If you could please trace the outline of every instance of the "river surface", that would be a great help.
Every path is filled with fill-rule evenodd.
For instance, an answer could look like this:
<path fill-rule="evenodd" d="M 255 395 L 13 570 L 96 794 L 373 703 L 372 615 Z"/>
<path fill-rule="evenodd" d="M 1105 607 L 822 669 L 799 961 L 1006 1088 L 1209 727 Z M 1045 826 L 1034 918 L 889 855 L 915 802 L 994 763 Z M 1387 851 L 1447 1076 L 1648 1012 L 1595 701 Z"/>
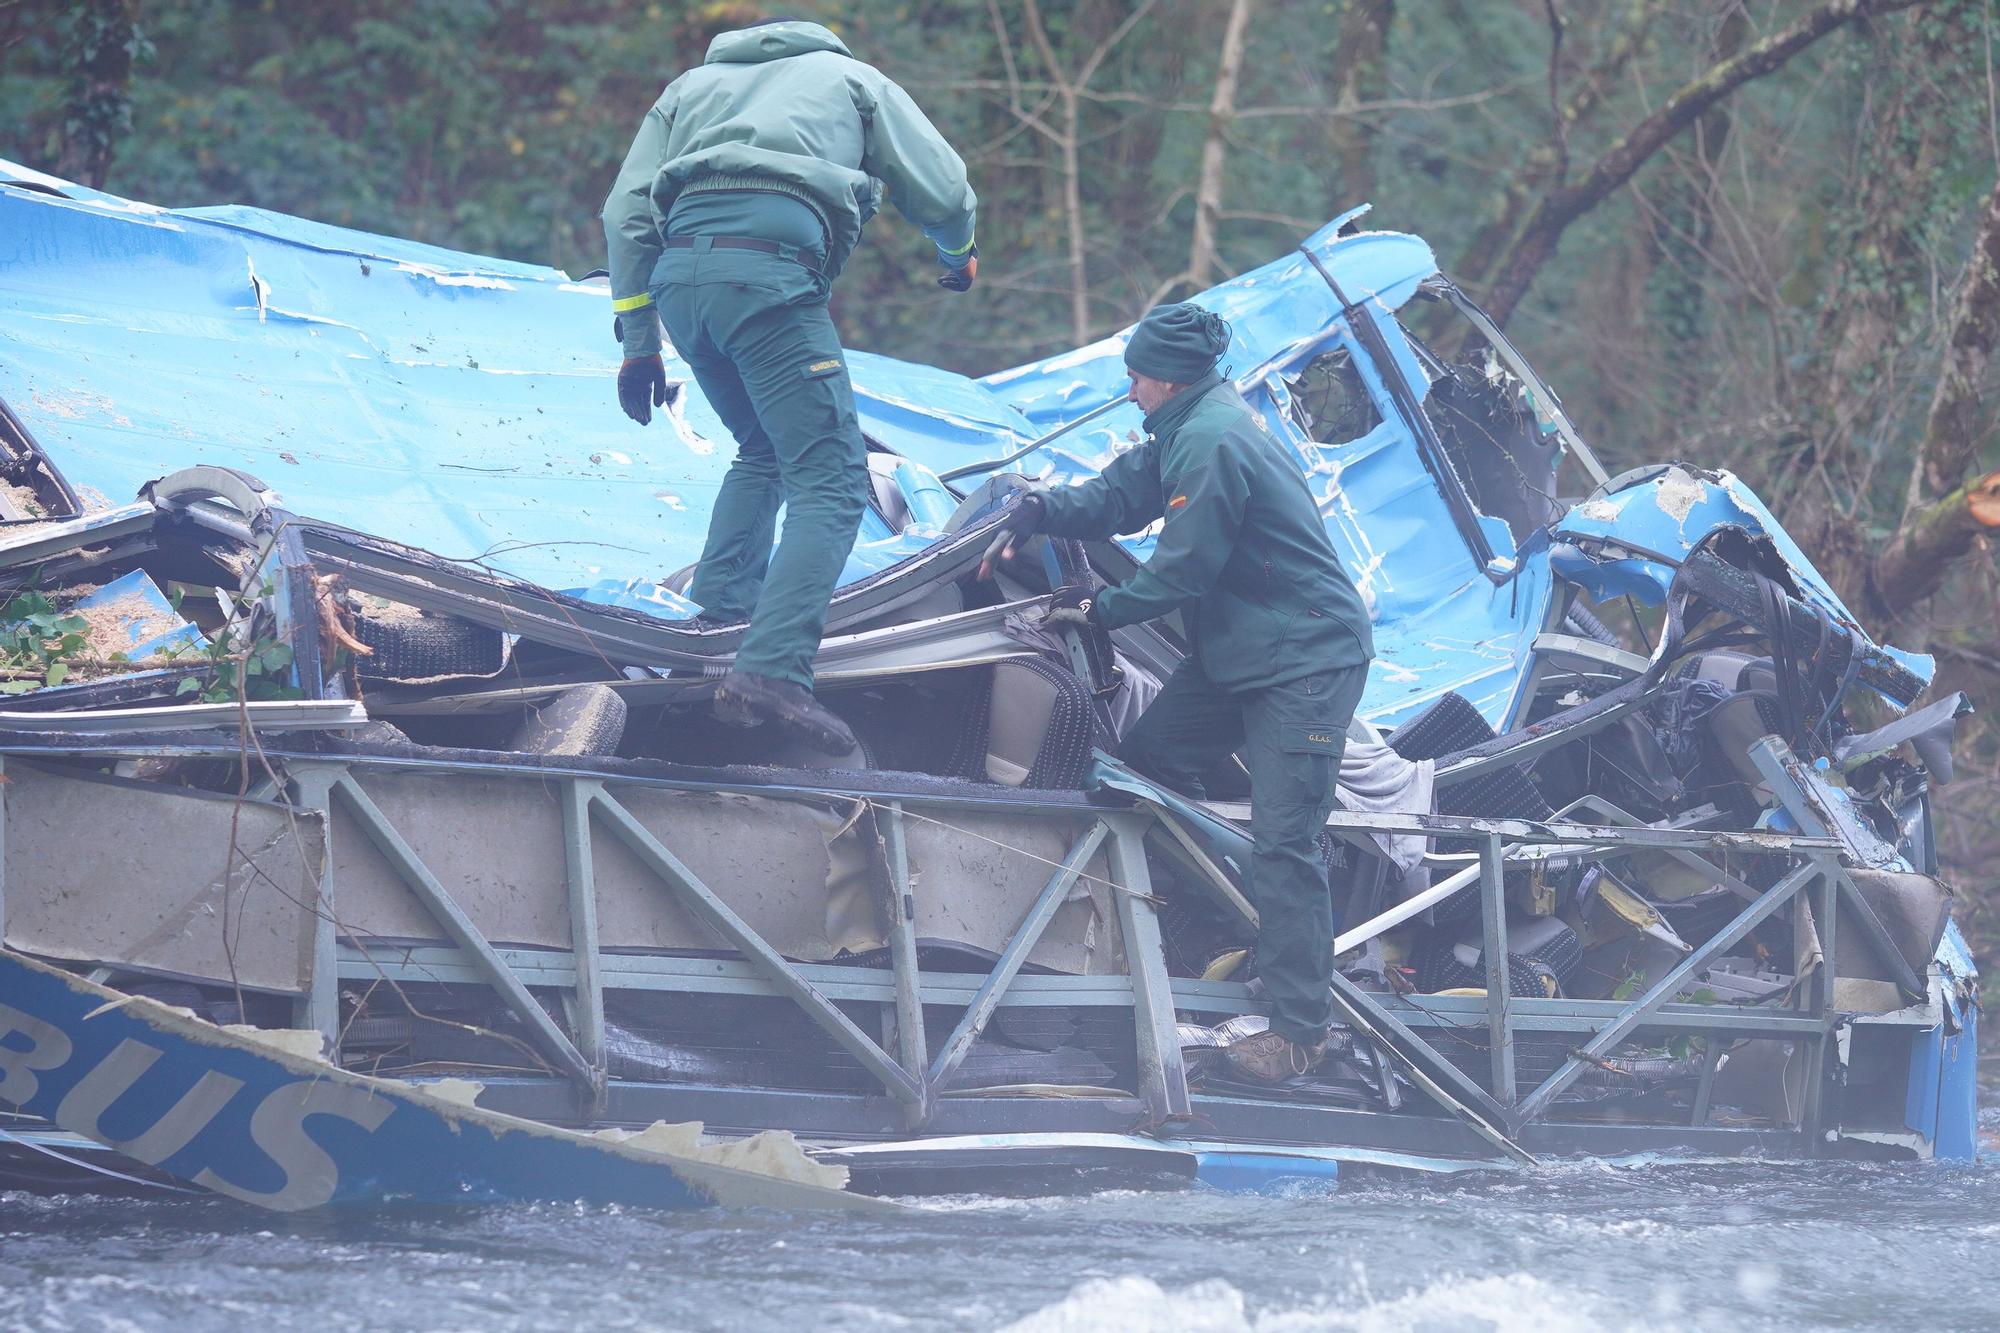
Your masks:
<path fill-rule="evenodd" d="M 1579 1164 L 1477 1182 L 1344 1182 L 1340 1189 L 1262 1198 L 1197 1191 L 1018 1200 L 944 1199 L 902 1217 L 644 1212 L 542 1206 L 282 1219 L 222 1200 L 147 1202 L 0 1194 L 0 1328 L 64 1330 L 285 1330 L 742 1329 L 821 1330 L 1524 1330 L 1540 1333 L 1611 1329 L 1992 1328 L 2000 1324 L 2000 1149 L 1982 1163 L 1955 1167 L 1834 1164 L 1620 1168 Z M 2000 1111 L 1982 1116 L 1989 1145 L 2000 1135 Z"/>

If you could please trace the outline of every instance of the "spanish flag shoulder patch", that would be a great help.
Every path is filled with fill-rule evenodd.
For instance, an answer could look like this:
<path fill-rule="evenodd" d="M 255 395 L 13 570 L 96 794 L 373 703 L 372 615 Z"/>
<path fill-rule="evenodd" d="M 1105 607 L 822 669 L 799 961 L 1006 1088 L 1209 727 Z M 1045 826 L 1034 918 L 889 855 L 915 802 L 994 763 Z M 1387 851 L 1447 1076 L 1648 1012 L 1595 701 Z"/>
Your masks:
<path fill-rule="evenodd" d="M 1185 507 L 1188 502 L 1188 497 L 1184 494 L 1174 496 L 1170 499 L 1167 506 L 1170 511 L 1177 511 Z"/>

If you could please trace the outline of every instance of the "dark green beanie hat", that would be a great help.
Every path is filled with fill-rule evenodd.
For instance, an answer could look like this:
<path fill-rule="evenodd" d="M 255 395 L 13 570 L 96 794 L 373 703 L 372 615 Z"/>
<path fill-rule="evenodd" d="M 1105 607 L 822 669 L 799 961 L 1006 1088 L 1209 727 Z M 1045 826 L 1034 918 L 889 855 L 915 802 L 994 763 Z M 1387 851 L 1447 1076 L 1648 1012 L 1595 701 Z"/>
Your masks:
<path fill-rule="evenodd" d="M 1191 302 L 1155 306 L 1137 325 L 1124 352 L 1125 364 L 1132 370 L 1152 378 L 1177 383 L 1192 383 L 1212 369 L 1230 343 L 1229 324 L 1212 312 Z"/>

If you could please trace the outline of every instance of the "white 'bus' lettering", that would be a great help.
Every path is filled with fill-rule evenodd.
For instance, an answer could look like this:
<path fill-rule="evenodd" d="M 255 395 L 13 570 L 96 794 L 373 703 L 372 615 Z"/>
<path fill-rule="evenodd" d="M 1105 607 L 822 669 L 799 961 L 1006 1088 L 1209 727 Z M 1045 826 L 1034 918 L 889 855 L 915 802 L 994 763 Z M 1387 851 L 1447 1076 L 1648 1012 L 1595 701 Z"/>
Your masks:
<path fill-rule="evenodd" d="M 71 1057 L 73 1046 L 69 1038 L 58 1028 L 4 1004 L 0 1004 L 0 1099 L 23 1107 L 35 1097 L 40 1085 L 33 1071 L 47 1071 L 57 1069 Z M 31 1043 L 25 1051 L 5 1045 L 5 1038 L 15 1033 L 25 1035 Z"/>
<path fill-rule="evenodd" d="M 104 1112 L 126 1094 L 164 1052 L 127 1037 L 64 1096 L 53 1117 L 58 1126 L 105 1144 L 147 1165 L 155 1165 L 182 1149 L 207 1126 L 242 1085 L 241 1080 L 208 1070 L 151 1127 L 139 1135 L 123 1141 L 111 1139 L 99 1126 Z"/>
<path fill-rule="evenodd" d="M 373 1132 L 391 1114 L 395 1103 L 364 1088 L 323 1081 L 303 1081 L 285 1085 L 266 1096 L 253 1113 L 250 1122 L 251 1138 L 285 1172 L 285 1184 L 276 1191 L 264 1192 L 239 1187 L 206 1168 L 193 1178 L 196 1185 L 285 1212 L 318 1206 L 331 1200 L 338 1182 L 338 1167 L 331 1157 L 304 1132 L 303 1123 L 308 1115 L 333 1115 Z"/>

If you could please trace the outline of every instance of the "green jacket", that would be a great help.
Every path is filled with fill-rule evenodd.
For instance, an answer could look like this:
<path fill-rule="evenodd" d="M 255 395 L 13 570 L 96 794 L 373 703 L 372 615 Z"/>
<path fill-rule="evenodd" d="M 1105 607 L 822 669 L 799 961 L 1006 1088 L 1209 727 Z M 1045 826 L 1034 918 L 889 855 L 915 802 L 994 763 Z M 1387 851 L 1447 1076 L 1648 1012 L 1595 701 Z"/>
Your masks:
<path fill-rule="evenodd" d="M 662 226 L 678 194 L 690 188 L 767 189 L 800 197 L 818 212 L 828 227 L 827 277 L 837 276 L 877 207 L 882 186 L 899 212 L 923 229 L 947 264 L 960 268 L 973 247 L 976 200 L 962 161 L 904 90 L 873 68 L 852 58 L 838 36 L 813 22 L 791 21 L 724 33 L 712 40 L 704 64 L 672 81 L 646 116 L 603 208 L 613 295 L 628 357 L 658 352 L 661 340 L 648 293 L 662 246 Z"/>
<path fill-rule="evenodd" d="M 1355 587 L 1339 562 L 1303 473 L 1233 389 L 1212 371 L 1145 418 L 1149 442 L 1118 457 L 1089 482 L 1045 491 L 1044 531 L 1060 536 L 1099 538 L 1137 531 L 1159 517 L 1165 520 L 1151 558 L 1128 582 L 1098 594 L 1095 618 L 1110 629 L 1185 610 L 1200 667 L 1215 685 L 1227 691 L 1258 689 L 1331 668 L 1365 664 L 1373 656 L 1369 621 Z"/>

